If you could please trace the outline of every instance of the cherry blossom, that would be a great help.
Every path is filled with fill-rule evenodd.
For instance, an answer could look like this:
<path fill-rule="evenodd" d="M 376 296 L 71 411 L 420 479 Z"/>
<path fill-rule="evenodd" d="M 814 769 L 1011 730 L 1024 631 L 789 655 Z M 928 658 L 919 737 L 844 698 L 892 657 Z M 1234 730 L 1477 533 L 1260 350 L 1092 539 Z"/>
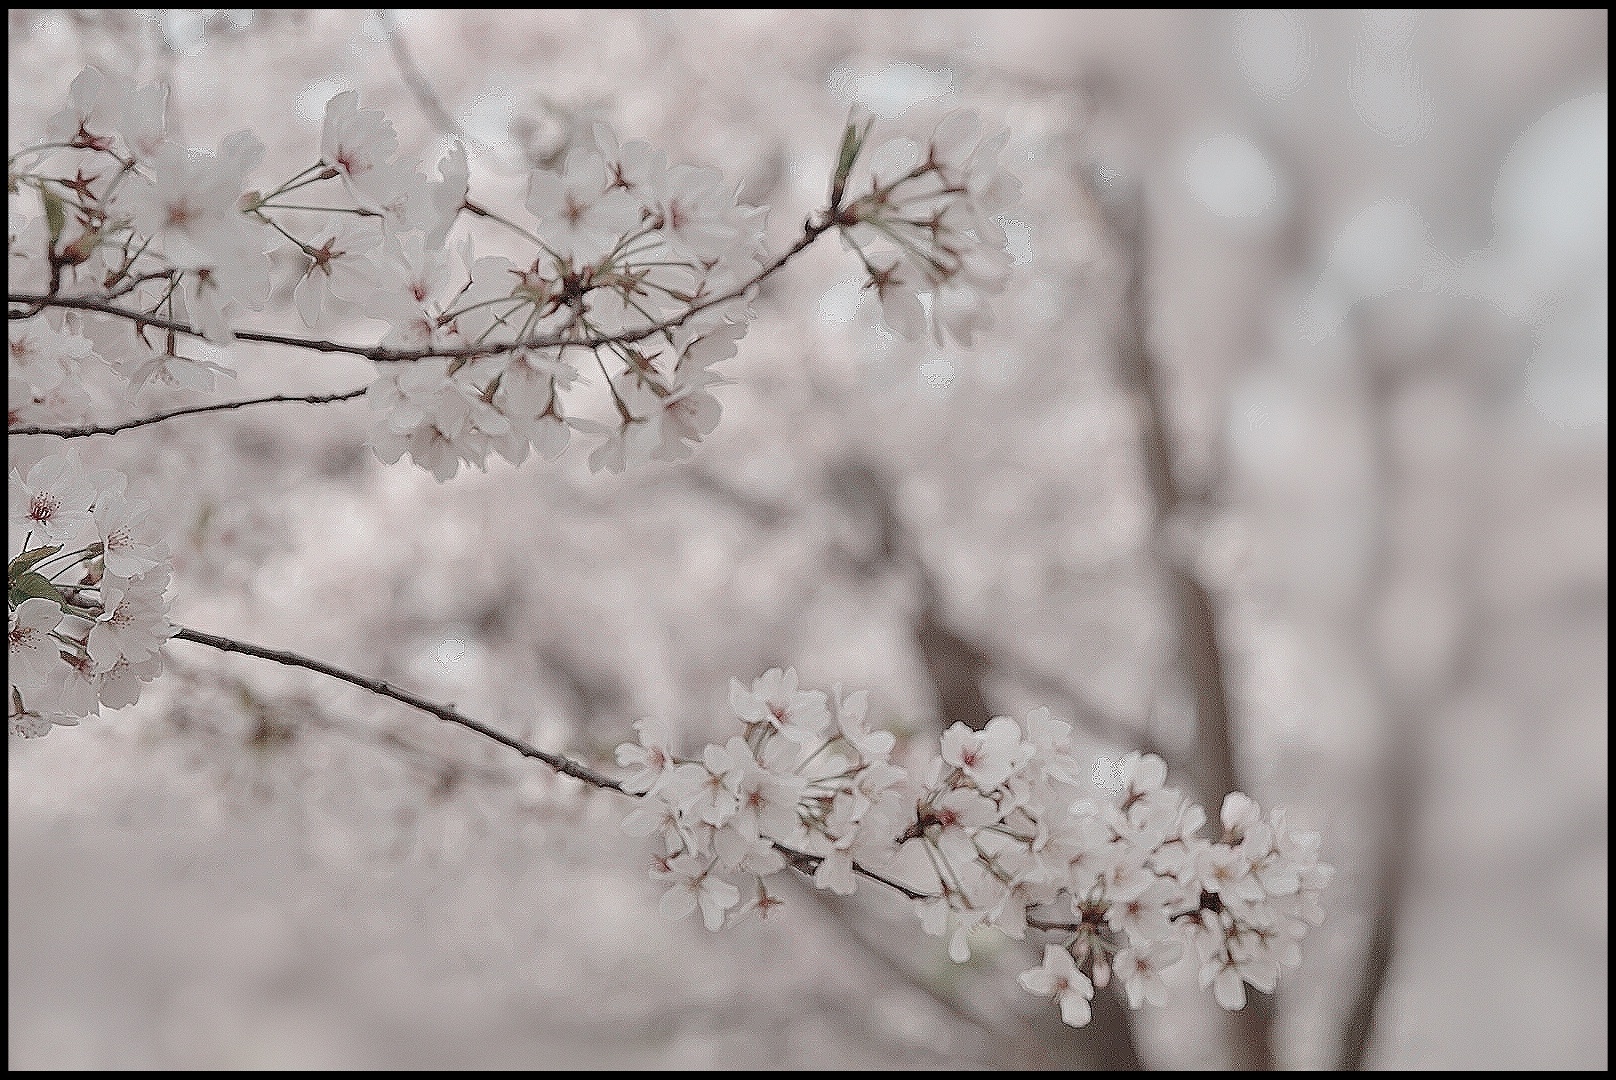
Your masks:
<path fill-rule="evenodd" d="M 526 206 L 539 222 L 539 231 L 550 253 L 573 269 L 593 264 L 618 247 L 624 236 L 641 222 L 641 210 L 635 199 L 619 187 L 612 186 L 605 160 L 592 148 L 577 148 L 569 154 L 561 172 L 536 172 L 531 176 Z"/>
<path fill-rule="evenodd" d="M 408 168 L 391 160 L 399 147 L 396 131 L 380 110 L 359 108 L 358 95 L 350 90 L 334 96 L 327 102 L 320 142 L 321 161 L 336 172 L 352 192 L 370 207 L 390 202 L 404 186 Z"/>
<path fill-rule="evenodd" d="M 661 901 L 660 910 L 669 919 L 684 918 L 699 906 L 706 929 L 717 931 L 723 924 L 725 913 L 739 904 L 740 892 L 735 885 L 714 873 L 714 864 L 688 854 L 679 854 L 667 860 L 665 869 L 657 874 L 670 888 Z"/>
<path fill-rule="evenodd" d="M 853 155 L 842 188 L 854 196 L 837 209 L 842 241 L 859 256 L 889 328 L 904 338 L 917 339 L 929 327 L 938 345 L 950 340 L 969 345 L 993 320 L 987 298 L 1006 287 L 1010 265 L 1005 234 L 995 219 L 1014 203 L 1020 183 L 999 167 L 998 160 L 1008 133 L 981 138 L 981 119 L 971 110 L 957 110 L 936 118 L 932 112 L 918 109 L 908 120 L 912 129 L 931 129 L 925 137 L 899 133 L 859 157 L 863 137 L 852 140 Z"/>
<path fill-rule="evenodd" d="M 10 527 L 19 540 L 29 532 L 48 542 L 66 544 L 76 539 L 92 519 L 91 507 L 95 500 L 95 491 L 75 453 L 69 451 L 43 459 L 31 468 L 25 481 L 13 469 L 9 487 L 9 511 Z"/>
<path fill-rule="evenodd" d="M 619 762 L 632 771 L 624 790 L 645 792 L 646 805 L 627 815 L 624 830 L 663 838 L 658 875 L 675 883 L 666 909 L 679 916 L 695 909 L 714 867 L 756 877 L 757 895 L 767 895 L 762 879 L 798 858 L 811 858 L 814 885 L 839 894 L 853 893 L 861 876 L 896 865 L 903 851 L 922 854 L 905 885 L 924 930 L 944 939 L 955 963 L 969 960 L 974 936 L 990 929 L 1018 940 L 1037 930 L 1062 934 L 1066 946 L 1048 945 L 1044 965 L 1020 978 L 1028 991 L 1056 998 L 1066 1023 L 1086 1024 L 1094 991 L 1113 982 L 1132 1007 L 1166 1002 L 1167 978 L 1187 951 L 1195 955 L 1203 984 L 1226 1006 L 1243 999 L 1246 982 L 1271 992 L 1282 969 L 1300 963 L 1299 941 L 1314 917 L 1318 892 L 1330 878 L 1312 834 L 1299 834 L 1243 796 L 1225 804 L 1236 828 L 1215 842 L 1199 835 L 1206 813 L 1167 785 L 1166 764 L 1156 755 L 1133 753 L 1122 760 L 1123 787 L 1103 802 L 1071 795 L 1084 789 L 1071 751 L 1071 725 L 1038 707 L 1022 721 L 995 716 L 979 732 L 957 724 L 942 735 L 936 754 L 915 771 L 891 763 L 892 736 L 867 728 L 867 693 L 820 695 L 802 688 L 793 669 L 772 669 L 750 683 L 731 680 L 731 708 L 744 733 L 705 747 L 697 763 L 673 758 L 654 724 L 638 724 L 642 742 L 619 747 Z M 703 909 L 711 927 L 729 907 L 727 886 Z M 1264 890 L 1252 871 L 1261 864 L 1284 888 Z M 912 877 L 918 864 L 932 867 L 930 878 Z"/>
<path fill-rule="evenodd" d="M 764 673 L 748 687 L 735 680 L 730 683 L 730 704 L 736 715 L 745 723 L 759 725 L 799 742 L 809 742 L 823 731 L 829 722 L 829 713 L 825 694 L 820 691 L 800 690 L 795 670 L 774 668 Z"/>
<path fill-rule="evenodd" d="M 25 691 L 44 686 L 59 664 L 59 647 L 51 635 L 63 618 L 62 606 L 49 599 L 36 597 L 25 600 L 11 612 L 8 643 L 8 671 L 12 686 Z"/>
<path fill-rule="evenodd" d="M 1046 946 L 1042 965 L 1018 975 L 1018 981 L 1025 990 L 1036 995 L 1053 997 L 1058 1002 L 1063 1022 L 1075 1027 L 1086 1025 L 1090 1018 L 1094 986 L 1089 977 L 1079 971 L 1070 952 L 1052 944 Z"/>
<path fill-rule="evenodd" d="M 999 163 L 1008 140 L 969 110 L 916 114 L 865 150 L 874 126 L 860 119 L 846 129 L 828 203 L 808 219 L 797 245 L 771 260 L 764 246 L 765 209 L 741 204 L 737 185 L 717 170 L 673 162 L 646 142 L 621 143 L 607 126 L 526 183 L 526 224 L 475 200 L 465 146 L 453 143 L 432 177 L 400 153 L 393 123 L 346 91 L 331 98 L 304 170 L 249 191 L 265 149 L 252 132 L 236 132 L 209 152 L 169 140 L 165 90 L 87 68 L 46 126 L 54 141 L 13 157 L 8 267 L 38 306 L 9 320 L 11 422 L 83 422 L 99 400 L 131 407 L 143 390 L 208 391 L 228 367 L 181 350 L 197 334 L 226 345 L 276 291 L 275 251 L 292 305 L 309 328 L 354 309 L 384 324 L 363 346 L 281 336 L 270 341 L 368 358 L 372 450 L 384 463 L 409 458 L 443 482 L 497 454 L 514 463 L 562 454 L 575 430 L 592 437 L 589 468 L 612 471 L 688 459 L 723 419 L 721 364 L 737 356 L 760 284 L 827 231 L 836 233 L 861 266 L 889 327 L 904 337 L 968 344 L 993 320 L 990 298 L 1010 280 L 1003 221 L 1021 186 Z M 1334 870 L 1320 859 L 1321 840 L 1237 792 L 1222 801 L 1219 837 L 1202 836 L 1208 813 L 1171 786 L 1161 757 L 1134 752 L 1122 759 L 1120 791 L 1092 791 L 1075 758 L 1072 725 L 1044 709 L 949 727 L 932 748 L 906 746 L 869 724 L 868 693 L 804 689 L 794 668 L 771 668 L 749 682 L 730 679 L 725 736 L 682 759 L 670 724 L 646 717 L 614 757 L 625 774 L 614 786 L 637 801 L 622 827 L 655 842 L 661 913 L 676 920 L 697 911 L 712 932 L 779 905 L 765 879 L 792 868 L 839 895 L 875 879 L 907 896 L 923 926 L 962 964 L 984 936 L 1055 935 L 1020 986 L 1055 1002 L 1066 1024 L 1087 1024 L 1094 993 L 1115 983 L 1132 1008 L 1163 1003 L 1174 966 L 1193 970 L 1223 1008 L 1241 1008 L 1247 984 L 1269 993 L 1299 955 Z M 10 728 L 27 737 L 133 702 L 162 671 L 172 564 L 169 545 L 121 472 L 86 469 L 70 451 L 10 472 Z M 505 230 L 503 255 L 478 257 L 466 219 Z M 308 187 L 320 200 L 285 198 Z"/>

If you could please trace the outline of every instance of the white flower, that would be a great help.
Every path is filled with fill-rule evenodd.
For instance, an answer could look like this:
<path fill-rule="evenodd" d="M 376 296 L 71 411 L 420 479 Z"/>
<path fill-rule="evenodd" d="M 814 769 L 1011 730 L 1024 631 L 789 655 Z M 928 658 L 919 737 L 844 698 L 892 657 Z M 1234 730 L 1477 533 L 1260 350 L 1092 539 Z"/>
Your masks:
<path fill-rule="evenodd" d="M 927 289 L 927 282 L 922 274 L 900 258 L 884 268 L 876 267 L 865 286 L 875 291 L 886 327 L 905 340 L 915 341 L 924 336 L 927 328 L 926 313 L 919 295 Z"/>
<path fill-rule="evenodd" d="M 743 241 L 743 226 L 736 218 L 735 192 L 725 193 L 722 173 L 715 170 L 676 165 L 648 178 L 648 185 L 656 213 L 653 221 L 658 233 L 676 258 L 695 264 L 720 258 Z"/>
<path fill-rule="evenodd" d="M 22 701 L 20 695 L 13 693 L 8 711 L 10 734 L 24 738 L 38 738 L 48 735 L 53 725 L 52 720 Z"/>
<path fill-rule="evenodd" d="M 998 807 L 991 799 L 966 786 L 945 792 L 930 802 L 929 808 L 936 832 L 927 832 L 941 850 L 951 858 L 969 861 L 976 859 L 975 831 L 997 823 L 999 819 Z"/>
<path fill-rule="evenodd" d="M 8 210 L 8 284 L 11 289 L 38 294 L 48 290 L 51 270 L 51 241 L 44 217 L 31 216 L 13 203 Z M 7 329 L 14 331 L 18 324 L 10 324 Z"/>
<path fill-rule="evenodd" d="M 1158 941 L 1145 944 L 1125 947 L 1118 952 L 1115 961 L 1115 971 L 1122 979 L 1131 1009 L 1139 1009 L 1146 1001 L 1159 1007 L 1166 1005 L 1168 988 L 1162 976 L 1163 972 L 1179 961 L 1184 948 L 1178 941 Z"/>
<path fill-rule="evenodd" d="M 1107 921 L 1114 930 L 1127 935 L 1127 940 L 1141 942 L 1166 939 L 1172 935 L 1173 929 L 1168 917 L 1167 905 L 1176 902 L 1182 891 L 1174 885 L 1148 873 L 1140 873 L 1127 888 L 1107 890 L 1111 905 L 1107 911 Z"/>
<path fill-rule="evenodd" d="M 703 750 L 703 764 L 706 776 L 700 789 L 687 805 L 688 812 L 711 825 L 720 826 L 728 822 L 735 814 L 740 802 L 736 793 L 745 766 L 756 763 L 751 749 L 740 736 L 732 736 L 725 746 L 709 745 Z"/>
<path fill-rule="evenodd" d="M 105 672 L 100 673 L 97 689 L 101 706 L 114 709 L 121 708 L 138 701 L 142 685 L 156 679 L 162 673 L 162 657 L 159 651 L 142 661 L 121 657 Z"/>
<path fill-rule="evenodd" d="M 862 690 L 843 696 L 841 683 L 834 686 L 830 702 L 831 712 L 841 736 L 854 748 L 862 762 L 871 765 L 886 764 L 896 739 L 891 732 L 870 729 L 867 724 L 868 692 Z"/>
<path fill-rule="evenodd" d="M 264 146 L 248 132 L 241 132 L 224 139 L 217 153 L 208 154 L 165 143 L 151 156 L 149 176 L 136 173 L 118 195 L 138 233 L 151 238 L 156 248 L 177 267 L 218 271 L 239 262 L 262 257 L 263 235 L 238 208 L 249 172 L 262 159 Z"/>
<path fill-rule="evenodd" d="M 667 168 L 666 154 L 643 141 L 634 141 L 620 145 L 614 132 L 606 124 L 596 124 L 593 129 L 596 146 L 605 164 L 609 187 L 623 190 L 643 203 L 649 198 L 649 190 Z"/>
<path fill-rule="evenodd" d="M 942 117 L 924 142 L 903 136 L 890 139 L 866 155 L 860 167 L 867 190 L 856 180 L 848 193 L 864 192 L 844 205 L 843 240 L 859 251 L 889 328 L 904 338 L 917 339 L 929 323 L 939 346 L 951 340 L 970 345 L 979 331 L 993 324 L 987 297 L 1004 289 L 1011 263 L 1003 230 L 993 218 L 1015 199 L 1020 184 L 999 170 L 996 161 L 1008 133 L 980 141 L 981 122 L 973 112 L 957 111 Z"/>
<path fill-rule="evenodd" d="M 75 452 L 68 450 L 43 459 L 31 468 L 25 482 L 14 469 L 10 475 L 8 497 L 11 528 L 23 534 L 31 532 L 48 543 L 66 544 L 75 540 L 91 520 L 90 508 L 95 496 L 94 488 L 85 474 Z"/>
<path fill-rule="evenodd" d="M 451 361 L 436 357 L 389 366 L 367 390 L 366 399 L 379 415 L 371 436 L 371 445 L 381 461 L 395 462 L 407 451 L 418 465 L 429 470 L 440 480 L 452 479 L 462 462 L 485 468 L 487 454 L 513 430 L 510 420 L 485 398 L 473 379 L 477 369 L 464 366 L 451 375 Z"/>
<path fill-rule="evenodd" d="M 8 325 L 9 373 L 13 379 L 22 378 L 34 392 L 47 392 L 76 377 L 78 370 L 86 365 L 101 362 L 91 342 L 72 330 L 54 328 L 42 319 Z"/>
<path fill-rule="evenodd" d="M 631 794 L 651 794 L 656 792 L 671 773 L 674 765 L 670 749 L 672 731 L 665 722 L 651 718 L 644 718 L 633 725 L 639 734 L 639 744 L 622 744 L 616 748 L 616 759 L 619 766 L 637 770 L 622 781 L 622 790 Z"/>
<path fill-rule="evenodd" d="M 634 810 L 624 817 L 623 830 L 638 837 L 660 832 L 668 844 L 668 851 L 679 851 L 695 847 L 695 840 L 686 813 L 689 806 L 699 795 L 708 775 L 701 766 L 687 763 L 673 767 L 664 773 L 659 786 L 645 795 Z"/>
<path fill-rule="evenodd" d="M 75 141 L 89 148 L 110 149 L 119 111 L 116 92 L 118 88 L 116 77 L 109 94 L 108 78 L 96 68 L 85 68 L 74 79 L 70 87 L 67 106 L 50 117 L 45 126 L 46 135 L 54 141 Z"/>
<path fill-rule="evenodd" d="M 1121 763 L 1122 780 L 1125 788 L 1130 795 L 1141 795 L 1156 791 L 1166 783 L 1166 766 L 1162 758 L 1154 754 L 1144 754 L 1134 751 L 1126 754 Z"/>
<path fill-rule="evenodd" d="M 1040 767 L 1054 779 L 1070 784 L 1078 784 L 1082 770 L 1072 754 L 1071 735 L 1072 725 L 1068 722 L 1055 718 L 1048 707 L 1039 707 L 1029 711 L 1023 725 L 1027 744 L 1032 747 L 1034 759 L 1040 763 Z"/>
<path fill-rule="evenodd" d="M 1200 975 L 1200 983 L 1203 988 L 1211 987 L 1218 1004 L 1226 1010 L 1237 1011 L 1244 1007 L 1246 997 L 1243 980 L 1237 968 L 1232 962 L 1215 959 L 1203 964 Z"/>
<path fill-rule="evenodd" d="M 592 472 L 604 470 L 615 474 L 648 463 L 660 444 L 662 411 L 653 392 L 637 380 L 622 380 L 616 392 L 619 399 L 631 413 L 613 428 L 583 420 L 573 420 L 571 425 L 584 432 L 605 435 L 605 441 L 591 452 L 588 463 Z"/>
<path fill-rule="evenodd" d="M 970 936 L 972 931 L 984 921 L 985 912 L 959 909 L 951 906 L 946 898 L 939 896 L 918 903 L 917 910 L 924 930 L 931 936 L 948 936 L 950 960 L 961 965 L 970 960 Z"/>
<path fill-rule="evenodd" d="M 785 865 L 784 859 L 776 849 L 772 840 L 766 837 L 748 837 L 734 827 L 734 822 L 714 830 L 711 846 L 725 869 L 761 876 L 783 869 Z"/>
<path fill-rule="evenodd" d="M 141 391 L 156 387 L 165 390 L 212 391 L 220 374 L 232 379 L 237 374 L 231 369 L 210 361 L 179 355 L 171 351 L 148 353 L 146 360 L 135 363 L 127 375 L 132 391 Z"/>
<path fill-rule="evenodd" d="M 468 199 L 469 170 L 465 146 L 456 139 L 439 165 L 440 181 L 430 187 L 430 201 L 433 220 L 427 231 L 426 245 L 430 248 L 441 247 Z"/>
<path fill-rule="evenodd" d="M 1251 902 L 1263 900 L 1265 893 L 1261 882 L 1253 876 L 1251 863 L 1236 849 L 1223 845 L 1211 845 L 1200 853 L 1198 876 L 1202 887 L 1228 901 L 1241 900 Z"/>
<path fill-rule="evenodd" d="M 856 891 L 857 880 L 854 872 L 855 859 L 850 847 L 837 846 L 827 855 L 823 857 L 815 871 L 813 880 L 816 887 L 830 891 L 838 895 L 850 895 Z"/>
<path fill-rule="evenodd" d="M 107 573 L 119 578 L 135 578 L 160 565 L 167 557 L 166 546 L 159 540 L 149 537 L 143 527 L 148 507 L 143 502 L 131 502 L 118 494 L 103 494 L 97 497 L 93 515 L 97 532 L 104 547 L 104 559 Z"/>
<path fill-rule="evenodd" d="M 383 272 L 379 260 L 384 230 L 374 219 L 335 214 L 339 220 L 307 244 L 314 252 L 302 251 L 308 262 L 294 289 L 294 303 L 307 326 L 318 326 L 324 310 L 333 298 L 358 305 L 380 289 Z"/>
<path fill-rule="evenodd" d="M 1061 947 L 1052 944 L 1046 946 L 1042 965 L 1021 974 L 1017 980 L 1023 988 L 1036 995 L 1054 997 L 1059 1005 L 1063 1021 L 1070 1026 L 1079 1027 L 1086 1025 L 1091 1017 L 1091 1001 L 1094 991 L 1093 983 L 1077 967 L 1072 955 Z"/>
<path fill-rule="evenodd" d="M 64 614 L 59 604 L 47 598 L 33 597 L 26 600 L 11 612 L 9 629 L 8 670 L 11 684 L 21 689 L 30 690 L 44 686 L 48 680 L 58 675 L 61 664 L 59 643 L 51 634 L 61 622 Z"/>
<path fill-rule="evenodd" d="M 659 904 L 663 916 L 671 920 L 683 919 L 699 906 L 705 927 L 712 932 L 722 927 L 725 912 L 739 904 L 741 894 L 736 886 L 713 873 L 713 864 L 693 855 L 681 854 L 668 859 L 666 872 L 653 872 L 671 887 Z"/>
<path fill-rule="evenodd" d="M 531 176 L 526 206 L 540 224 L 539 234 L 547 246 L 559 256 L 579 267 L 596 263 L 641 223 L 641 209 L 636 200 L 620 188 L 610 187 L 605 162 L 595 150 L 580 148 L 571 151 L 561 172 L 536 172 Z"/>
<path fill-rule="evenodd" d="M 109 76 L 94 68 L 85 68 L 74 80 L 70 88 L 68 106 L 47 120 L 46 131 L 52 140 L 71 141 L 90 149 L 110 149 L 116 136 L 121 137 L 125 150 L 133 157 L 144 160 L 163 138 L 167 87 L 157 83 L 137 88 L 130 79 L 116 74 Z"/>
<path fill-rule="evenodd" d="M 403 185 L 403 175 L 409 171 L 393 164 L 391 159 L 398 149 L 398 138 L 392 125 L 380 110 L 359 110 L 357 94 L 351 90 L 336 95 L 327 103 L 321 137 L 321 156 L 325 164 L 335 169 L 353 193 L 373 206 L 393 200 Z"/>
<path fill-rule="evenodd" d="M 1226 831 L 1237 836 L 1242 834 L 1248 829 L 1260 823 L 1260 810 L 1257 804 L 1248 796 L 1240 792 L 1231 792 L 1226 795 L 1221 809 L 1220 817 Z"/>
<path fill-rule="evenodd" d="M 93 623 L 85 648 L 100 670 L 109 670 L 121 659 L 139 662 L 151 657 L 172 634 L 163 597 L 168 575 L 163 573 L 149 573 L 129 582 L 109 576 L 102 580 L 103 613 Z"/>
<path fill-rule="evenodd" d="M 730 685 L 730 704 L 737 717 L 747 724 L 761 724 L 799 743 L 811 743 L 824 732 L 830 720 L 826 696 L 822 691 L 807 691 L 798 689 L 798 677 L 794 668 L 781 669 L 775 668 L 764 673 L 748 688 L 733 678 Z"/>
<path fill-rule="evenodd" d="M 786 839 L 797 824 L 797 809 L 803 786 L 802 778 L 777 775 L 754 762 L 743 762 L 735 789 L 737 803 L 736 812 L 728 824 L 747 838 L 767 837 L 773 839 Z"/>
<path fill-rule="evenodd" d="M 941 750 L 943 760 L 961 769 L 984 792 L 997 788 L 1028 759 L 1030 748 L 1023 745 L 1020 726 L 1009 717 L 996 717 L 980 732 L 973 731 L 958 721 L 943 734 Z"/>
<path fill-rule="evenodd" d="M 363 299 L 370 309 L 367 313 L 390 324 L 392 330 L 382 339 L 385 346 L 401 348 L 431 348 L 457 344 L 458 328 L 440 321 L 443 300 L 465 285 L 464 275 L 453 253 L 446 249 L 427 247 L 423 235 L 412 233 L 404 236 L 388 235 L 378 266 L 379 287 Z"/>

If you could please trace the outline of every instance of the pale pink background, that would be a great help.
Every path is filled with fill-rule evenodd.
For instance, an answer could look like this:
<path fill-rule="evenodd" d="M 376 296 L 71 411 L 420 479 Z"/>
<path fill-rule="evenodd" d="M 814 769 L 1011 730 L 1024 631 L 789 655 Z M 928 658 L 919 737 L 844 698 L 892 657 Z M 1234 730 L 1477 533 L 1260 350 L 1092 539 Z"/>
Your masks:
<path fill-rule="evenodd" d="M 888 115 L 929 96 L 976 108 L 1012 133 L 1004 157 L 1026 184 L 1012 227 L 1019 278 L 975 350 L 895 343 L 881 335 L 850 258 L 826 241 L 768 285 L 723 392 L 724 422 L 691 464 L 591 477 L 579 443 L 559 462 L 462 474 L 447 485 L 363 449 L 364 405 L 273 407 L 178 420 L 82 445 L 158 498 L 177 554 L 176 622 L 310 654 L 408 687 L 551 747 L 603 762 L 642 714 L 686 722 L 692 747 L 719 731 L 729 678 L 794 663 L 810 685 L 870 688 L 877 719 L 924 740 L 960 698 L 924 661 L 969 640 L 988 708 L 1005 712 L 1086 695 L 1122 725 L 1184 750 L 1194 717 L 1174 676 L 1132 413 L 1111 366 L 1118 270 L 1083 196 L 1080 169 L 1142 188 L 1149 213 L 1151 341 L 1166 370 L 1179 477 L 1209 497 L 1174 527 L 1218 601 L 1233 684 L 1236 749 L 1248 789 L 1320 829 L 1339 875 L 1301 968 L 1282 984 L 1275 1047 L 1281 1065 L 1334 1066 L 1388 850 L 1403 844 L 1409 870 L 1367 1064 L 1373 1067 L 1602 1068 L 1607 1064 L 1607 17 L 1604 12 L 1218 13 L 427 11 L 399 13 L 398 32 L 441 105 L 474 139 L 472 193 L 492 205 L 520 201 L 525 166 L 602 120 L 734 179 L 782 247 L 818 203 L 850 103 Z M 9 750 L 9 1064 L 13 1067 L 1002 1067 L 1037 1062 L 1052 1010 L 1014 988 L 1025 947 L 984 941 L 979 963 L 958 970 L 895 899 L 866 888 L 839 914 L 794 889 L 778 918 L 716 935 L 659 919 L 644 846 L 616 830 L 622 801 L 578 793 L 473 737 L 319 679 L 175 643 L 170 674 L 138 706 Z M 10 12 L 11 143 L 50 112 L 86 62 L 171 83 L 175 129 L 196 146 L 248 125 L 269 145 L 266 179 L 312 159 L 325 99 L 350 86 L 394 119 L 406 148 L 434 163 L 445 145 L 374 18 L 360 12 Z M 1227 1059 L 1210 997 L 1186 988 L 1169 1008 L 1135 1015 L 1139 1055 L 1155 1067 L 1217 1066 Z M 237 348 L 226 396 L 347 389 L 367 378 L 360 361 Z M 1394 759 L 1410 736 L 1425 751 L 1413 769 L 1414 825 L 1388 837 L 1379 811 L 1410 792 Z M 11 440 L 11 464 L 27 468 L 49 440 Z M 1115 756 L 1125 742 L 1091 739 L 1085 752 Z M 883 519 L 906 539 L 884 552 Z"/>

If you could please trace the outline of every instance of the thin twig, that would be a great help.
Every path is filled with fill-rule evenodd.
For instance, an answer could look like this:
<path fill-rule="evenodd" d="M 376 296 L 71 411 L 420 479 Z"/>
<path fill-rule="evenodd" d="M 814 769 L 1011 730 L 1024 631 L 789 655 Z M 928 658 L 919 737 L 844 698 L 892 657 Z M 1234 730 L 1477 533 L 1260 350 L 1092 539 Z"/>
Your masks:
<path fill-rule="evenodd" d="M 99 435 L 111 435 L 119 432 L 149 425 L 180 416 L 232 410 L 246 406 L 268 403 L 295 403 L 324 404 L 350 400 L 364 394 L 368 388 L 361 387 L 353 390 L 328 395 L 276 395 L 244 400 L 187 407 L 107 426 L 63 427 L 26 426 L 9 428 L 7 435 L 45 435 L 68 439 Z"/>
<path fill-rule="evenodd" d="M 467 143 L 480 150 L 485 148 L 480 142 L 471 138 L 460 123 L 449 113 L 410 53 L 392 13 L 387 9 L 377 9 L 375 14 L 386 35 L 403 82 L 439 131 Z"/>
<path fill-rule="evenodd" d="M 381 681 L 351 672 L 315 659 L 286 651 L 268 648 L 180 626 L 174 637 L 207 646 L 221 651 L 238 653 L 289 666 L 307 669 L 387 697 L 461 726 L 508 747 L 527 757 L 537 759 L 557 771 L 599 788 L 622 792 L 621 783 L 581 763 L 564 756 L 541 750 L 444 705 L 435 703 Z"/>

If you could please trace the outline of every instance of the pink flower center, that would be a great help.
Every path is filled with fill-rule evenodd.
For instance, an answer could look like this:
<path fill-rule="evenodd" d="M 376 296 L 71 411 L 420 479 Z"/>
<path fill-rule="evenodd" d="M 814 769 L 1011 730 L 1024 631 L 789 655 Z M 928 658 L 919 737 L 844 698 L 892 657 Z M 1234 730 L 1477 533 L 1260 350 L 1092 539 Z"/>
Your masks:
<path fill-rule="evenodd" d="M 53 495 L 46 492 L 34 494 L 30 501 L 29 518 L 42 525 L 46 524 L 60 511 L 60 501 Z"/>

